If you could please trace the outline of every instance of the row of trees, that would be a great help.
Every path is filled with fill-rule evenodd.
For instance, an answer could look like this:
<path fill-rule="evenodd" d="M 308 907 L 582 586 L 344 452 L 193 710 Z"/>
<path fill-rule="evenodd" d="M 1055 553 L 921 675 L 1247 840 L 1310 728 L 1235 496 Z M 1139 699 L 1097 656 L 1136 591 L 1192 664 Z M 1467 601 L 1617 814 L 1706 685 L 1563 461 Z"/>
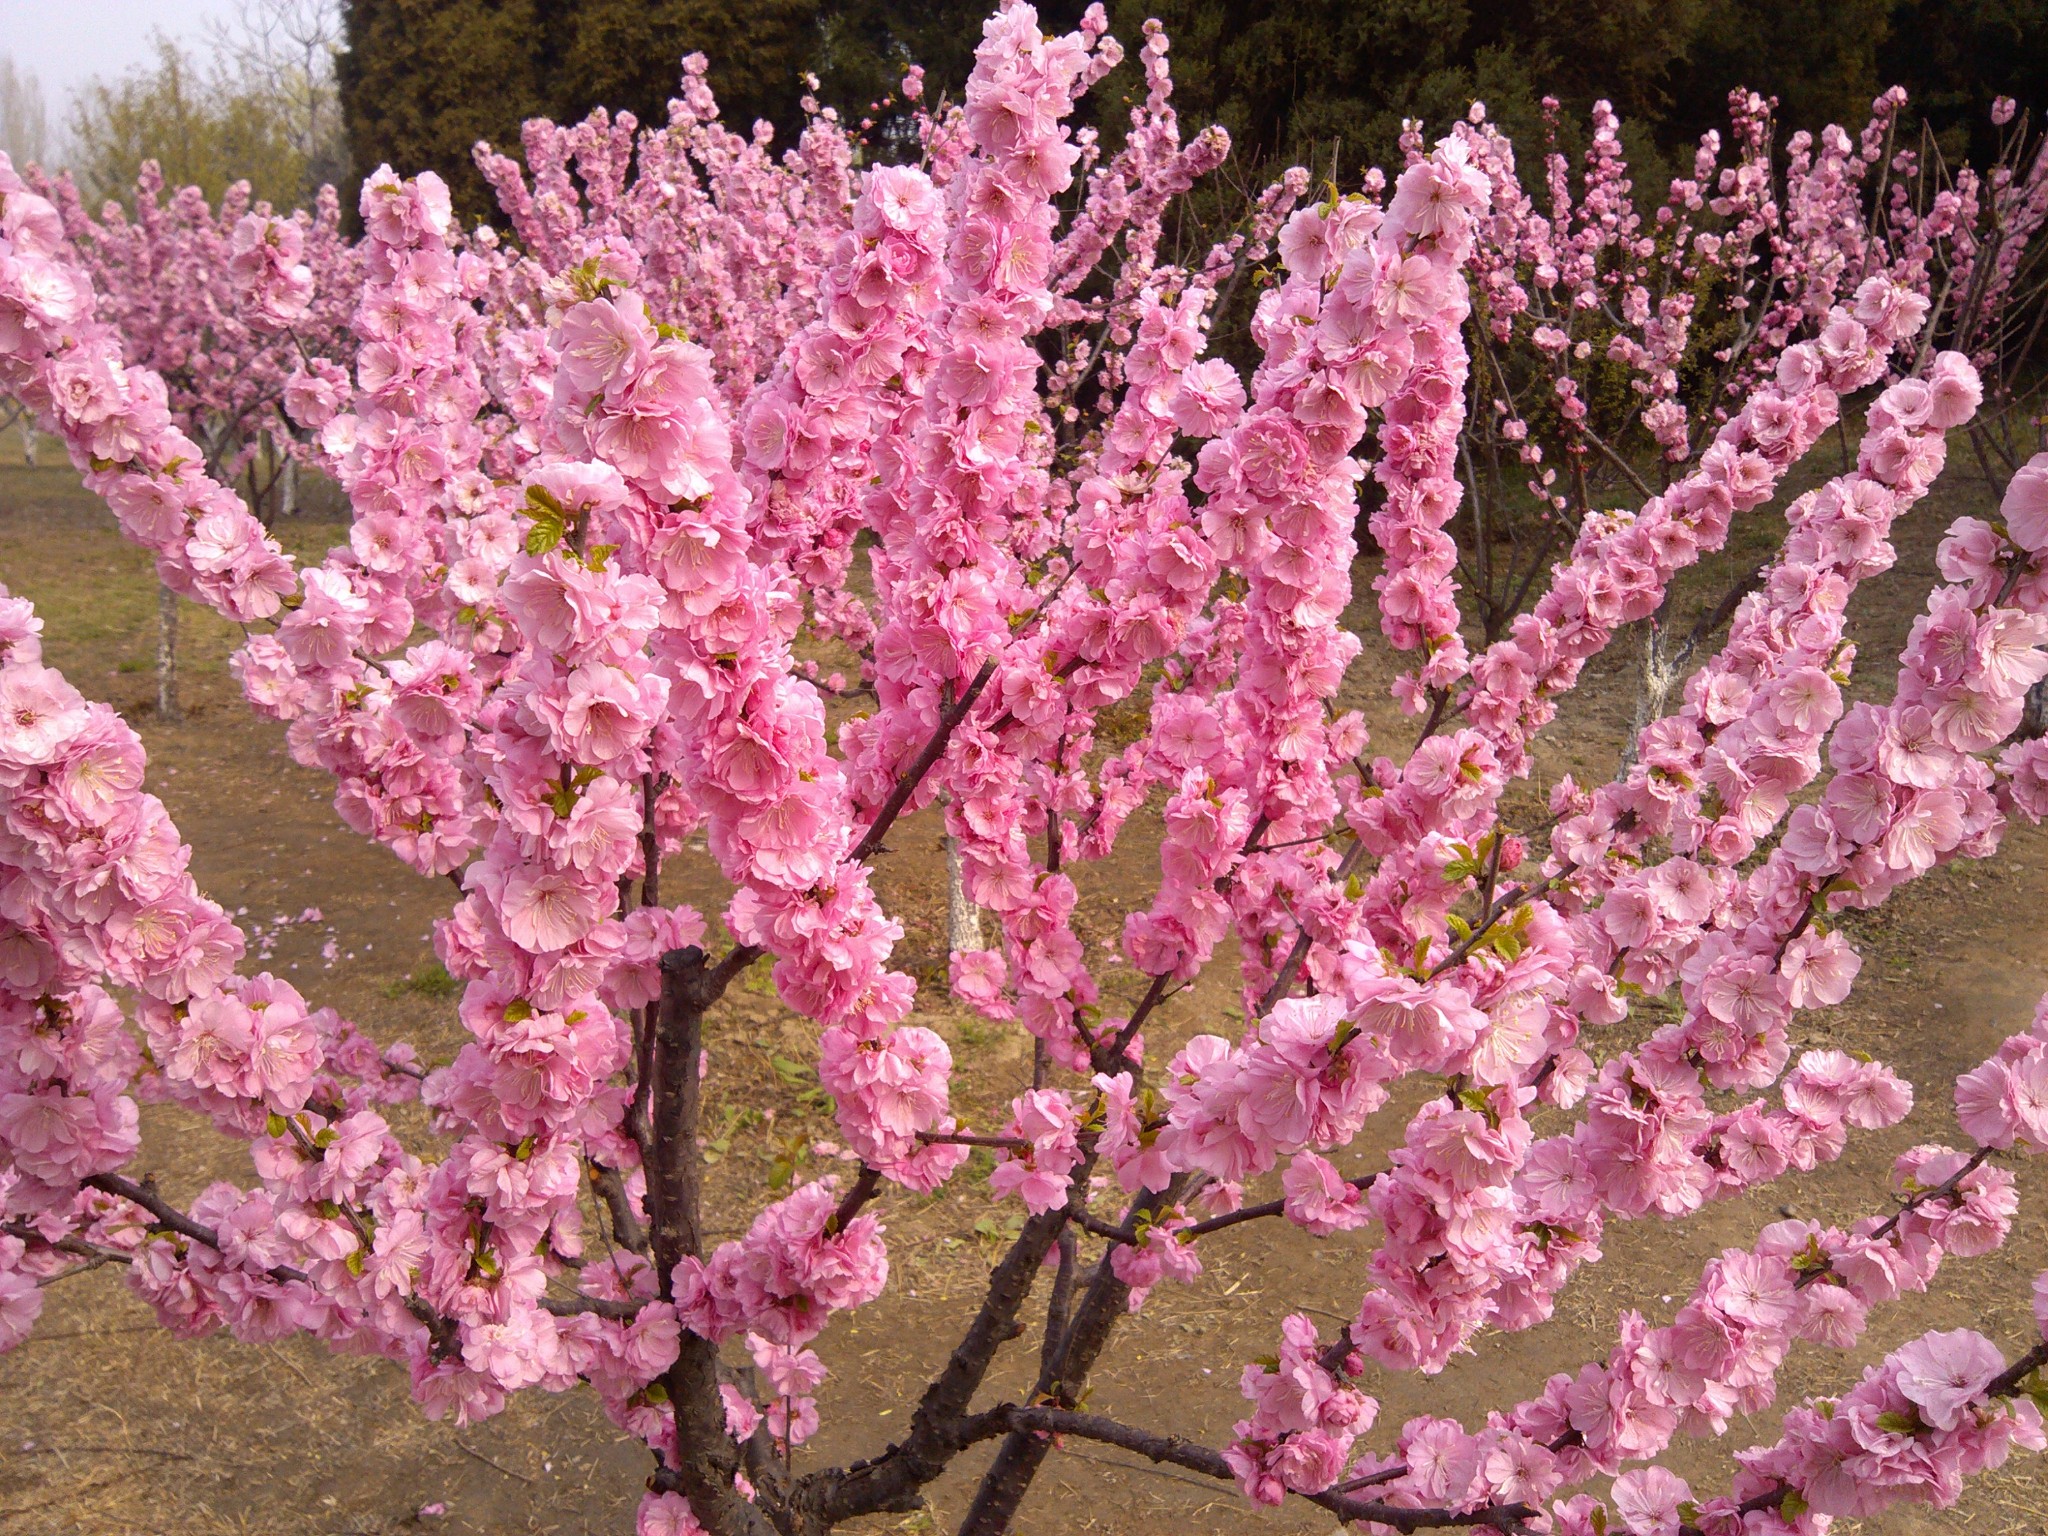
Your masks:
<path fill-rule="evenodd" d="M 1182 44 L 1176 102 L 1189 119 L 1224 124 L 1242 158 L 1335 167 L 1345 181 L 1393 159 L 1403 118 L 1445 123 L 1478 98 L 1518 137 L 1536 125 L 1541 97 L 1554 94 L 1576 119 L 1601 97 L 1615 102 L 1637 146 L 1680 152 L 1723 119 L 1728 90 L 1741 85 L 1777 97 L 1791 126 L 1855 121 L 1883 85 L 1902 84 L 1931 116 L 1952 158 L 1987 159 L 1993 147 L 1971 116 L 1986 98 L 2048 77 L 2048 2 L 2032 0 L 1618 0 L 1594 6 L 1547 0 L 1114 0 L 1111 23 L 1129 37 L 1155 15 Z M 383 163 L 436 168 L 466 215 L 486 215 L 492 203 L 468 156 L 476 139 L 515 143 L 519 122 L 534 115 L 572 122 L 599 104 L 661 121 L 679 56 L 701 50 L 713 61 L 710 82 L 736 125 L 768 117 L 786 134 L 798 124 L 805 71 L 818 75 L 822 99 L 856 122 L 876 104 L 899 136 L 908 123 L 901 103 L 886 103 L 907 64 L 925 66 L 935 92 L 957 96 L 971 66 L 980 13 L 975 0 L 765 0 L 744 6 L 683 0 L 348 0 L 340 83 L 356 177 Z M 1134 64 L 1127 63 L 1082 115 L 1115 136 L 1123 100 L 1143 94 Z M 1047 21 L 1072 26 L 1084 8 L 1074 0 L 1044 6 Z"/>
<path fill-rule="evenodd" d="M 135 165 L 155 158 L 171 185 L 197 185 L 214 199 L 236 178 L 279 206 L 308 202 L 323 181 L 358 180 L 380 163 L 437 169 L 466 217 L 490 216 L 494 202 L 469 157 L 476 140 L 514 146 L 525 118 L 576 121 L 598 104 L 662 122 L 682 55 L 701 50 L 714 61 L 710 83 L 736 125 L 767 118 L 788 137 L 801 122 L 807 74 L 850 122 L 878 115 L 881 139 L 905 142 L 909 119 L 893 90 L 910 63 L 926 68 L 935 94 L 959 94 L 980 21 L 974 0 L 767 0 L 744 6 L 672 0 L 245 0 L 231 20 L 211 27 L 199 54 L 161 38 L 152 64 L 87 86 L 58 123 L 34 78 L 0 55 L 0 144 L 19 162 L 50 163 L 57 146 L 90 200 L 129 197 Z M 2048 0 L 1668 0 L 1622 0 L 1590 8 L 1554 0 L 1375 0 L 1117 0 L 1111 21 L 1129 36 L 1151 15 L 1186 42 L 1176 100 L 1187 115 L 1228 127 L 1241 160 L 1312 163 L 1346 179 L 1393 159 L 1404 119 L 1445 122 L 1479 98 L 1517 139 L 1533 143 L 1543 96 L 1556 96 L 1576 122 L 1602 97 L 1615 103 L 1652 185 L 1701 133 L 1722 123 L 1728 91 L 1739 84 L 1779 99 L 1781 120 L 1794 128 L 1856 119 L 1882 84 L 1903 84 L 1952 159 L 1986 160 L 1996 151 L 1975 110 L 1986 96 L 2048 77 Z M 1126 64 L 1085 112 L 1112 139 L 1121 133 L 1120 102 L 1143 91 L 1134 64 Z M 1071 26 L 1083 7 L 1064 0 L 1045 7 L 1048 20 Z"/>

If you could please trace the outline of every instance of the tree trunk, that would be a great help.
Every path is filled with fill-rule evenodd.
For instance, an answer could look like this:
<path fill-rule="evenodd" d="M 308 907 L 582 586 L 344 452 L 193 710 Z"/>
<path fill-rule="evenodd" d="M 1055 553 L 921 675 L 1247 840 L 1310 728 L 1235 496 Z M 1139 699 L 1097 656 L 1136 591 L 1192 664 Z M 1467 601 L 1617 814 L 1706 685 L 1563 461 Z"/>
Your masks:
<path fill-rule="evenodd" d="M 656 1014 L 648 1105 L 649 1133 L 645 1164 L 651 1241 L 661 1297 L 671 1299 L 674 1272 L 682 1259 L 701 1255 L 701 1155 L 696 1141 L 701 1108 L 701 1062 L 704 1014 L 737 972 L 712 968 L 703 949 L 692 946 L 666 953 L 661 961 L 662 991 Z M 677 1458 L 657 1471 L 653 1486 L 682 1494 L 712 1536 L 774 1536 L 768 1517 L 734 1490 L 734 1475 L 743 1470 L 742 1451 L 727 1437 L 720 1395 L 717 1346 L 684 1329 L 677 1358 L 662 1378 L 677 1424 Z M 760 1475 L 763 1470 L 757 1457 L 743 1469 Z"/>
<path fill-rule="evenodd" d="M 1675 664 L 1670 652 L 1665 624 L 1666 612 L 1661 610 L 1645 630 L 1641 648 L 1632 717 L 1622 744 L 1620 771 L 1624 776 L 1636 761 L 1640 734 L 1648 725 L 1662 717 L 1682 661 Z"/>
<path fill-rule="evenodd" d="M 948 944 L 952 951 L 977 951 L 987 947 L 983 932 L 980 908 L 968 898 L 964 890 L 962 860 L 957 840 L 949 833 L 945 838 L 948 908 Z"/>
<path fill-rule="evenodd" d="M 18 421 L 24 463 L 27 468 L 37 468 L 38 435 L 33 417 L 24 410 Z"/>
<path fill-rule="evenodd" d="M 1685 680 L 1688 668 L 1699 649 L 1730 623 L 1745 597 L 1762 585 L 1771 564 L 1768 560 L 1738 575 L 1711 609 L 1704 611 L 1684 638 L 1675 641 L 1668 628 L 1674 607 L 1669 595 L 1647 624 L 1641 650 L 1635 703 L 1631 723 L 1622 747 L 1621 771 L 1624 776 L 1636 763 L 1640 732 L 1663 716 L 1673 690 Z"/>
<path fill-rule="evenodd" d="M 280 516 L 293 517 L 298 511 L 298 462 L 295 456 L 287 455 L 281 470 Z"/>
<path fill-rule="evenodd" d="M 1129 1290 L 1105 1255 L 1071 1317 L 1059 1317 L 1065 1309 L 1056 1305 L 1048 1314 L 1048 1330 L 1060 1325 L 1062 1338 L 1047 1338 L 1042 1349 L 1040 1374 L 1028 1401 L 1072 1408 L 1080 1401 L 1086 1381 L 1119 1320 L 1128 1313 Z M 1013 1432 L 1005 1437 L 983 1477 L 957 1536 L 1004 1536 L 1052 1446 L 1051 1437 L 1033 1432 Z M 1172 1205 L 1186 1187 L 1178 1176 L 1165 1192 L 1145 1192 L 1133 1205 L 1132 1220 L 1153 1216 Z"/>
<path fill-rule="evenodd" d="M 176 659 L 176 646 L 178 623 L 178 596 L 167 586 L 160 586 L 158 613 L 158 631 L 156 669 L 156 714 L 161 721 L 175 722 L 183 719 L 179 704 Z"/>

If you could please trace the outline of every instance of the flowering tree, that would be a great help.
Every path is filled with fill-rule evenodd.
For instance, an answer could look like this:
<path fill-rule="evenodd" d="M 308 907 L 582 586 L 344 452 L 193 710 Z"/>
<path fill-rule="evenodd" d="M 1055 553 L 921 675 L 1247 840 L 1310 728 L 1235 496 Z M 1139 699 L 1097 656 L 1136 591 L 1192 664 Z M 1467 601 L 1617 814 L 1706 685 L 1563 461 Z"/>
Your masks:
<path fill-rule="evenodd" d="M 346 360 L 347 318 L 361 280 L 352 248 L 341 235 L 338 198 L 326 187 L 312 210 L 278 218 L 267 204 L 253 204 L 247 183 L 231 185 L 216 210 L 195 187 L 179 188 L 169 197 L 158 165 L 146 161 L 136 179 L 134 216 L 110 201 L 96 220 L 86 210 L 67 176 L 41 188 L 63 213 L 67 238 L 93 282 L 101 316 L 119 332 L 130 361 L 164 378 L 171 410 L 183 429 L 205 449 L 208 474 L 228 480 L 246 476 L 249 501 L 267 516 L 285 464 L 305 450 L 284 411 L 284 383 L 295 367 L 312 356 Z"/>
<path fill-rule="evenodd" d="M 1459 130 L 1495 189 L 1472 265 L 1477 299 L 1466 333 L 1475 360 L 1460 448 L 1470 527 L 1460 526 L 1460 567 L 1486 640 L 1498 638 L 1590 510 L 1639 501 L 1686 474 L 1794 342 L 1825 338 L 1839 300 L 1875 275 L 1926 298 L 1931 311 L 1919 337 L 1893 364 L 1894 376 L 1915 371 L 1941 345 L 1965 352 L 1989 383 L 1997 408 L 1968 423 L 1977 452 L 2002 456 L 2007 476 L 2031 450 L 2004 437 L 2030 377 L 2048 208 L 2048 159 L 2008 98 L 1993 107 L 2006 141 L 1990 173 L 1944 166 L 1931 144 L 1900 149 L 1897 129 L 1907 98 L 1896 88 L 1875 100 L 1871 120 L 1855 138 L 1839 127 L 1796 133 L 1776 152 L 1770 99 L 1739 90 L 1730 97 L 1732 164 L 1724 164 L 1721 134 L 1703 136 L 1690 175 L 1673 180 L 1663 203 L 1647 211 L 1637 199 L 1616 115 L 1600 101 L 1578 174 L 1559 148 L 1558 104 L 1545 102 L 1550 137 L 1540 201 L 1521 190 L 1513 145 L 1478 114 Z M 1645 627 L 1637 729 L 1663 713 L 1673 690 L 1763 572 L 1744 570 L 1687 635 L 1670 632 L 1668 608 Z M 1456 612 L 1450 591 L 1398 590 L 1396 608 L 1438 611 L 1447 630 Z M 1423 155 L 1422 136 L 1409 132 L 1409 157 Z"/>
<path fill-rule="evenodd" d="M 172 418 L 160 378 L 124 360 L 55 211 L 0 163 L 0 385 L 35 408 L 170 585 L 252 628 L 236 673 L 357 830 L 461 893 L 435 937 L 472 1039 L 445 1064 L 360 1030 L 273 975 L 242 973 L 243 936 L 195 886 L 131 730 L 43 665 L 30 606 L 0 599 L 0 1346 L 33 1327 L 47 1282 L 115 1263 L 173 1331 L 269 1339 L 300 1331 L 399 1363 L 427 1413 L 485 1417 L 519 1389 L 588 1386 L 656 1460 L 642 1532 L 809 1533 L 907 1508 L 970 1447 L 997 1445 L 961 1529 L 1001 1532 L 1061 1438 L 1103 1441 L 1370 1529 L 1818 1535 L 1833 1517 L 1957 1499 L 1967 1476 L 2045 1438 L 2030 1393 L 2048 1344 L 1933 1333 L 1898 1350 L 1839 1398 L 1798 1404 L 1725 1489 L 1694 1491 L 1657 1462 L 1674 1439 L 1768 1407 L 1788 1349 L 1853 1344 L 1871 1311 L 2003 1241 L 2017 1204 L 2006 1153 L 2048 1147 L 2048 1014 L 1953 1086 L 1963 1147 L 1915 1147 L 1897 1165 L 1897 1202 L 1844 1228 L 1788 1219 L 1714 1258 L 1668 1324 L 1628 1313 L 1613 1350 L 1472 1426 L 1428 1415 L 1375 1442 L 1374 1373 L 1439 1370 L 1483 1329 L 1537 1326 L 1613 1220 L 1670 1218 L 1840 1155 L 1850 1134 L 1901 1120 L 1913 1089 L 1880 1063 L 1788 1046 L 1794 1013 L 1848 997 L 1860 960 L 1832 921 L 2048 812 L 2048 743 L 2020 731 L 2023 696 L 2048 670 L 2048 455 L 2012 474 L 1997 519 L 1958 519 L 1888 704 L 1845 706 L 1844 609 L 1982 401 L 1969 357 L 1919 345 L 1934 306 L 1889 271 L 1836 290 L 1812 340 L 1790 340 L 1682 476 L 1626 510 L 1587 510 L 1541 596 L 1475 652 L 1455 618 L 1396 594 L 1445 586 L 1480 225 L 1518 195 L 1464 130 L 1359 196 L 1301 209 L 1298 171 L 1200 263 L 1163 259 L 1166 210 L 1225 150 L 1215 130 L 1181 142 L 1158 29 L 1143 41 L 1148 89 L 1115 156 L 1066 120 L 1121 56 L 1097 9 L 1061 38 L 1016 3 L 989 20 L 962 107 L 924 121 L 922 164 L 866 169 L 805 321 L 735 413 L 728 376 L 601 250 L 531 287 L 550 386 L 514 409 L 490 395 L 492 255 L 454 242 L 446 188 L 382 171 L 367 182 L 354 380 L 303 370 L 287 390 L 355 507 L 349 544 L 296 571 Z M 1351 1321 L 1326 1338 L 1304 1312 L 1240 1382 L 1249 1408 L 1222 1448 L 1086 1411 L 1088 1376 L 1154 1286 L 1198 1281 L 1209 1235 L 1259 1220 L 1356 1246 L 1366 1283 Z M 1786 537 L 1728 633 L 1611 784 L 1558 783 L 1543 826 L 1508 825 L 1501 802 L 1589 659 L 1659 608 L 1673 578 L 1763 507 L 1859 391 L 1881 381 L 1852 465 L 1785 507 Z M 977 1145 L 1021 1218 L 972 1319 L 888 1445 L 838 1468 L 796 1459 L 816 1427 L 821 1334 L 887 1286 L 889 1201 L 956 1180 Z M 713 1244 L 698 1128 L 725 993 L 759 963 L 817 1034 L 818 1073 L 859 1171 L 804 1183 Z M 937 803 L 995 944 L 953 955 L 954 995 L 1035 1040 L 1006 1124 L 971 1131 L 952 1108 L 950 1050 L 925 1024 L 869 872 L 903 815 Z M 1396 687 L 1422 738 L 1395 758 L 1333 701 L 1363 642 L 1347 631 L 1358 490 L 1378 479 L 1382 629 L 1417 664 Z M 1160 821 L 1157 888 L 1128 904 L 1120 944 L 1139 984 L 1104 988 L 1076 929 L 1075 866 L 1106 857 L 1148 805 Z M 177 1208 L 134 1165 L 145 1099 L 183 1104 L 250 1148 L 255 1173 Z M 1203 353 L 1221 287 L 1277 238 L 1286 272 L 1258 300 L 1251 376 Z M 1148 1051 L 1163 1001 L 1235 955 L 1244 1026 Z M 664 863 L 698 832 L 733 893 L 722 928 L 663 894 Z M 1377 1172 L 1347 1179 L 1332 1161 L 1410 1079 L 1430 1085 Z M 990 1402 L 989 1373 L 1038 1291 L 1047 1326 L 1032 1390 Z M 383 1112 L 419 1097 L 436 1140 L 407 1145 Z M 1635 998 L 1676 992 L 1675 1022 L 1627 1031 Z M 1105 710 L 1134 703 L 1145 726 L 1126 746 L 1099 741 Z M 855 673 L 819 680 L 794 649 L 806 631 Z M 870 705 L 828 734 L 827 691 Z"/>
<path fill-rule="evenodd" d="M 121 335 L 125 358 L 163 380 L 167 407 L 183 433 L 202 450 L 208 475 L 227 481 L 245 478 L 250 503 L 267 523 L 279 505 L 295 510 L 297 469 L 313 449 L 284 411 L 285 380 L 305 361 L 347 359 L 347 314 L 360 281 L 355 250 L 340 233 L 338 200 L 332 188 L 324 188 L 313 211 L 278 218 L 266 204 L 253 205 L 247 182 L 232 184 L 215 209 L 196 186 L 181 187 L 166 200 L 163 173 L 149 160 L 136 177 L 134 216 L 109 201 L 97 220 L 86 211 L 68 174 L 32 183 L 59 207 L 71 249 L 92 282 L 101 317 Z M 157 710 L 162 718 L 177 719 L 175 594 L 165 586 L 158 609 Z"/>

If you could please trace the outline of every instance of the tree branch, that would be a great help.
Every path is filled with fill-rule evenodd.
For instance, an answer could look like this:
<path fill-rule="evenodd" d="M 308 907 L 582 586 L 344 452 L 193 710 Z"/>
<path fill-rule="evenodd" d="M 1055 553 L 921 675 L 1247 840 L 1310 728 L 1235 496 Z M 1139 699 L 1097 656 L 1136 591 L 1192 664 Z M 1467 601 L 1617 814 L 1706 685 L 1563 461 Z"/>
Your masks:
<path fill-rule="evenodd" d="M 945 711 L 931 737 L 899 779 L 889 798 L 877 812 L 860 841 L 848 857 L 855 861 L 863 861 L 880 849 L 883 839 L 926 775 L 943 754 L 953 733 L 972 709 L 994 674 L 996 661 L 992 658 L 985 662 L 959 698 Z"/>
<path fill-rule="evenodd" d="M 81 1183 L 125 1200 L 148 1211 L 158 1227 L 222 1252 L 222 1245 L 218 1232 L 195 1221 L 159 1196 L 150 1182 L 137 1183 L 117 1174 L 109 1173 L 89 1176 Z M 291 1266 L 270 1266 L 262 1272 L 280 1283 L 307 1283 L 310 1279 L 305 1272 Z"/>

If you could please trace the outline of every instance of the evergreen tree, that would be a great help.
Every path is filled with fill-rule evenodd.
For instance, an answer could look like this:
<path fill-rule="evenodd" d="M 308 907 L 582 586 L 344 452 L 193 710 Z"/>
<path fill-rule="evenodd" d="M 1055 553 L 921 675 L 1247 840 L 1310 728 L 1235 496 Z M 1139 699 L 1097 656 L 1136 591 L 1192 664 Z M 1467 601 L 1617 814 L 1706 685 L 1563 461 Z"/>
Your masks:
<path fill-rule="evenodd" d="M 1441 128 L 1479 98 L 1528 154 L 1540 151 L 1539 102 L 1559 99 L 1569 150 L 1596 97 L 1616 104 L 1640 176 L 1687 165 L 1701 131 L 1726 124 L 1727 92 L 1738 84 L 1779 97 L 1781 127 L 1861 126 L 1880 85 L 1904 83 L 1953 151 L 1987 152 L 1989 97 L 2001 91 L 2048 110 L 2048 0 L 1423 0 L 1109 0 L 1114 31 L 1134 49 L 1147 16 L 1159 16 L 1172 40 L 1177 106 L 1188 127 L 1218 120 L 1231 130 L 1241 168 L 1301 160 L 1351 183 L 1367 165 L 1393 166 L 1404 118 Z M 820 74 L 823 98 L 856 123 L 896 90 L 910 63 L 927 69 L 927 102 L 959 96 L 990 0 L 347 0 L 347 48 L 339 72 L 356 175 L 387 161 L 402 170 L 439 169 L 466 215 L 487 216 L 492 204 L 468 153 L 478 137 L 516 153 L 519 121 L 535 114 L 573 122 L 599 104 L 663 122 L 684 53 L 702 50 L 730 126 L 772 120 L 784 142 L 799 125 L 803 72 Z M 870 135 L 878 155 L 915 149 L 899 100 Z M 1086 0 L 1041 0 L 1041 25 L 1061 31 L 1077 23 Z M 1112 148 L 1122 133 L 1118 112 L 1106 105 L 1099 125 Z M 1136 94 L 1140 74 L 1126 63 L 1121 94 Z"/>
<path fill-rule="evenodd" d="M 1879 78 L 1878 53 L 1899 0 L 1714 0 L 1691 44 L 1692 67 L 1682 79 L 1666 133 L 1681 141 L 1726 123 L 1729 90 L 1742 86 L 1777 98 L 1781 141 L 1791 130 L 1839 123 L 1855 134 L 1868 120 L 1874 95 L 1894 80 Z"/>
<path fill-rule="evenodd" d="M 345 47 L 336 64 L 354 180 L 358 181 L 384 162 L 405 174 L 433 168 L 449 182 L 458 210 L 468 217 L 483 217 L 495 204 L 471 160 L 471 147 L 480 138 L 516 150 L 519 125 L 528 116 L 548 114 L 540 7 L 536 0 L 349 0 L 345 18 Z"/>
<path fill-rule="evenodd" d="M 1887 34 L 1878 47 L 1875 72 L 1880 81 L 1904 83 L 1911 95 L 1914 113 L 1925 117 L 1937 132 L 1951 161 L 1967 158 L 1982 165 L 1996 154 L 1998 133 L 1988 119 L 1988 103 L 1999 94 L 2012 96 L 2040 122 L 2048 109 L 2048 0 L 1894 0 Z"/>
<path fill-rule="evenodd" d="M 758 118 L 774 122 L 786 134 L 799 120 L 803 73 L 814 65 L 819 43 L 819 8 L 815 0 L 585 0 L 562 8 L 551 29 L 550 53 L 555 62 L 548 91 L 558 121 L 574 120 L 596 105 L 633 111 L 644 124 L 666 121 L 668 101 L 676 94 L 682 57 L 700 51 L 709 59 L 708 77 L 728 126 L 745 133 Z"/>

